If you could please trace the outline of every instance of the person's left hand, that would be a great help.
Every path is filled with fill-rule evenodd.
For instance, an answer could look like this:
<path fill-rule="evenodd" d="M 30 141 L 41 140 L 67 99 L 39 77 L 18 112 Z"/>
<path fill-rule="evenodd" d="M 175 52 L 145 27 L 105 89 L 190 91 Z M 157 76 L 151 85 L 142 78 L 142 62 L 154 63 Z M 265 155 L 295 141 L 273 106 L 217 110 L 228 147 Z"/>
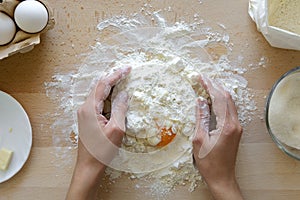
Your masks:
<path fill-rule="evenodd" d="M 122 79 L 130 73 L 131 67 L 116 70 L 112 75 L 102 78 L 88 97 L 86 101 L 79 109 L 77 113 L 78 119 L 78 123 L 79 135 L 77 160 L 67 199 L 88 199 L 94 197 L 96 193 L 95 187 L 99 180 L 100 175 L 104 172 L 105 168 L 113 158 L 117 150 L 121 143 L 125 130 L 125 118 L 128 105 L 128 97 L 126 92 L 120 92 L 112 103 L 111 117 L 108 121 L 102 114 L 104 105 L 104 101 L 109 95 L 112 87 L 118 83 Z"/>
<path fill-rule="evenodd" d="M 84 162 L 84 163 L 93 161 L 93 158 L 85 160 L 90 157 L 93 157 L 105 165 L 108 165 L 113 158 L 117 150 L 121 143 L 125 130 L 125 118 L 128 105 L 128 98 L 127 93 L 121 92 L 117 95 L 112 103 L 111 113 L 111 117 L 108 121 L 102 114 L 104 106 L 104 101 L 109 95 L 113 86 L 130 73 L 130 68 L 126 68 L 122 69 L 119 69 L 109 76 L 102 78 L 88 97 L 86 101 L 79 109 L 77 114 L 78 120 L 79 139 L 80 141 L 79 145 L 84 147 L 79 148 L 78 157 L 78 162 Z M 87 151 L 90 155 L 89 156 L 85 155 Z M 85 148 L 86 151 L 79 151 Z"/>

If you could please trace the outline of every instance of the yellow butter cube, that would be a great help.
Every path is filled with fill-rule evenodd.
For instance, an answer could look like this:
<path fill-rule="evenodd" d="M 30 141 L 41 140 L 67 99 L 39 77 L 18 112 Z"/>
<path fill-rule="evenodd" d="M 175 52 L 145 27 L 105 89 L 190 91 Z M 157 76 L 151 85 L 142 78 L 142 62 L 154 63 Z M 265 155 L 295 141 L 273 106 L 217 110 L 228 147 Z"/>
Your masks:
<path fill-rule="evenodd" d="M 13 153 L 14 152 L 7 149 L 3 148 L 0 151 L 0 170 L 7 170 L 8 167 L 10 163 Z"/>

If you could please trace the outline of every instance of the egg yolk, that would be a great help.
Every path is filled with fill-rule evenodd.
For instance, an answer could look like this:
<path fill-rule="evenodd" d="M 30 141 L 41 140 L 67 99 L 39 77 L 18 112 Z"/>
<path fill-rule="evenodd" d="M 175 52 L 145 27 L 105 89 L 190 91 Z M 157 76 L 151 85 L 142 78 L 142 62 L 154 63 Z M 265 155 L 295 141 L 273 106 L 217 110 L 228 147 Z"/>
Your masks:
<path fill-rule="evenodd" d="M 176 136 L 175 132 L 174 134 L 171 128 L 167 129 L 168 128 L 162 128 L 160 132 L 161 140 L 156 146 L 159 147 L 163 147 L 170 143 L 174 138 Z"/>

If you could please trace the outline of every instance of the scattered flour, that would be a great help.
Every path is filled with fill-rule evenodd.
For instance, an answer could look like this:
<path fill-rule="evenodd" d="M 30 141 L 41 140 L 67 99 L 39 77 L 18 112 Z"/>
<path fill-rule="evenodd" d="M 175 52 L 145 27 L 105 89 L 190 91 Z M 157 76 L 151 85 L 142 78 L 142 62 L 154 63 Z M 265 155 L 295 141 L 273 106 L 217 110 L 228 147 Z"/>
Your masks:
<path fill-rule="evenodd" d="M 140 143 L 141 149 L 131 144 L 137 142 L 124 140 L 123 148 L 133 152 L 144 152 L 155 151 L 155 143 L 161 141 L 153 139 L 149 142 L 148 137 L 157 137 L 157 129 L 154 124 L 155 114 L 159 119 L 160 126 L 174 128 L 174 132 L 183 136 L 184 140 L 175 139 L 163 150 L 162 155 L 167 155 L 172 149 L 172 143 L 176 144 L 179 154 L 171 153 L 169 157 L 154 158 L 154 162 L 166 159 L 161 168 L 157 167 L 148 168 L 142 164 L 152 160 L 144 161 L 137 158 L 135 163 L 128 159 L 125 154 L 117 162 L 124 164 L 126 171 L 132 179 L 137 179 L 146 181 L 151 180 L 150 193 L 154 196 L 162 196 L 168 193 L 178 185 L 189 185 L 189 191 L 193 191 L 197 185 L 201 183 L 201 176 L 193 167 L 191 154 L 192 150 L 191 137 L 195 125 L 194 104 L 196 96 L 203 95 L 201 88 L 194 82 L 194 77 L 201 73 L 221 83 L 231 94 L 237 105 L 240 121 L 244 125 L 251 121 L 253 113 L 256 109 L 255 103 L 252 99 L 252 95 L 247 87 L 247 81 L 242 75 L 246 70 L 230 64 L 226 53 L 213 60 L 205 48 L 212 44 L 221 44 L 230 52 L 234 45 L 230 43 L 230 38 L 226 31 L 225 25 L 218 23 L 222 30 L 218 32 L 206 27 L 202 19 L 198 19 L 198 14 L 193 23 L 179 22 L 172 24 L 167 23 L 159 11 L 152 12 L 148 11 L 149 5 L 144 5 L 140 13 L 127 16 L 115 16 L 98 24 L 99 36 L 103 33 L 112 32 L 116 34 L 104 40 L 100 40 L 94 45 L 77 72 L 71 72 L 67 74 L 58 74 L 53 76 L 53 82 L 45 83 L 47 94 L 58 101 L 60 108 L 64 111 L 61 116 L 57 116 L 57 120 L 53 125 L 53 129 L 60 128 L 65 131 L 60 135 L 54 134 L 53 139 L 55 143 L 70 138 L 76 143 L 78 138 L 76 112 L 78 108 L 84 101 L 90 90 L 99 78 L 110 73 L 113 68 L 117 68 L 125 65 L 133 67 L 132 76 L 129 83 L 117 86 L 116 91 L 126 88 L 130 93 L 131 101 L 138 101 L 131 105 L 140 105 L 138 109 L 132 109 L 127 116 L 134 126 L 128 128 L 128 138 L 133 139 L 138 133 L 141 139 Z M 164 112 L 150 113 L 150 118 L 140 117 L 145 121 L 141 122 L 134 121 L 139 114 L 134 112 L 145 106 L 165 108 Z M 145 76 L 146 88 L 137 87 L 138 77 L 136 73 L 142 73 L 147 67 L 152 81 L 156 78 L 155 86 L 151 91 L 150 83 Z M 113 179 L 119 177 L 123 172 L 108 168 L 107 173 Z M 135 126 L 143 122 L 145 127 L 141 127 L 137 134 Z M 167 8 L 165 12 L 170 12 L 172 8 Z M 185 106 L 185 110 L 177 110 Z M 139 100 L 143 104 L 137 104 Z M 154 100 L 157 104 L 153 105 Z"/>

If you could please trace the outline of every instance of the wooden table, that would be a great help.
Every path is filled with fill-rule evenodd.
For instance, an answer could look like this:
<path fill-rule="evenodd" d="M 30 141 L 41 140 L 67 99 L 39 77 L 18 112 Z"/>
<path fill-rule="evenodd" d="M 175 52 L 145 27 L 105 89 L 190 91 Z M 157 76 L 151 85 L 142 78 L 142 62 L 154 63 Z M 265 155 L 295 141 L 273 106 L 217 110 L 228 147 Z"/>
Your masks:
<path fill-rule="evenodd" d="M 94 44 L 97 37 L 96 25 L 102 20 L 115 15 L 138 12 L 144 3 L 150 3 L 155 9 L 171 7 L 173 11 L 167 16 L 170 22 L 181 20 L 192 21 L 195 13 L 199 13 L 201 17 L 216 24 L 218 21 L 227 27 L 227 31 L 234 46 L 232 56 L 242 55 L 244 59 L 241 66 L 247 66 L 252 63 L 258 63 L 263 55 L 267 60 L 265 66 L 245 72 L 245 76 L 249 82 L 249 86 L 254 92 L 258 109 L 252 121 L 245 129 L 241 142 L 237 165 L 237 177 L 245 199 L 290 199 L 299 199 L 300 193 L 300 162 L 289 157 L 280 151 L 273 142 L 267 132 L 264 119 L 264 106 L 269 90 L 278 77 L 289 69 L 300 65 L 300 52 L 273 48 L 268 44 L 260 33 L 256 31 L 256 26 L 251 20 L 247 13 L 248 0 L 234 1 L 215 0 L 192 1 L 184 0 L 180 1 L 164 0 L 121 0 L 117 1 L 105 0 L 77 0 L 61 1 L 49 0 L 49 4 L 53 7 L 57 24 L 55 28 L 42 36 L 42 43 L 34 48 L 32 52 L 12 56 L 0 62 L 0 89 L 12 95 L 23 105 L 29 116 L 33 127 L 33 147 L 29 159 L 22 170 L 15 176 L 7 182 L 0 184 L 0 199 L 64 199 L 69 185 L 77 151 L 69 148 L 70 144 L 62 147 L 54 147 L 52 137 L 53 129 L 49 128 L 55 119 L 50 115 L 57 110 L 57 105 L 47 97 L 45 93 L 44 82 L 49 82 L 54 74 L 76 70 L 76 66 L 82 62 L 78 55 L 90 51 L 89 46 Z M 135 189 L 134 182 L 125 177 L 113 184 L 108 185 L 100 191 L 101 199 L 145 199 L 144 191 Z M 187 192 L 187 188 L 179 187 L 166 198 L 168 199 L 211 199 L 209 192 L 204 186 L 199 186 L 194 193 Z M 63 162 L 56 157 L 56 153 L 61 151 L 67 152 L 69 162 Z"/>

